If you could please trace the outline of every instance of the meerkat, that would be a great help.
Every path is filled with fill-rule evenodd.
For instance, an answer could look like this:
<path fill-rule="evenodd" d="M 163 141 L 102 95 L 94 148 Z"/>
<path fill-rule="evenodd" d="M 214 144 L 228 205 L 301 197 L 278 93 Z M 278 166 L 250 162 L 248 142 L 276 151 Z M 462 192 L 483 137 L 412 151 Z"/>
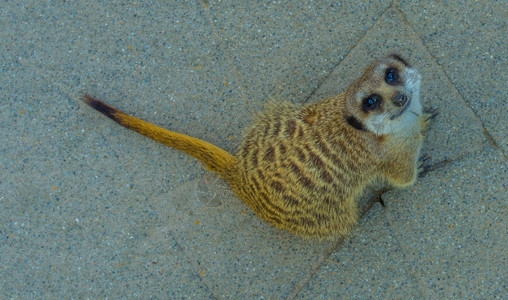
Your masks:
<path fill-rule="evenodd" d="M 369 65 L 360 77 L 340 94 L 313 104 L 297 105 L 286 102 L 271 103 L 246 131 L 239 150 L 235 156 L 205 141 L 162 128 L 129 115 L 85 94 L 84 102 L 120 124 L 141 134 L 184 152 L 198 159 L 210 170 L 214 171 L 228 183 L 237 196 L 243 200 L 257 215 L 279 228 L 307 237 L 346 236 L 359 220 L 358 198 L 368 186 L 375 183 L 383 182 L 392 187 L 407 187 L 415 182 L 419 167 L 418 161 L 424 133 L 430 121 L 431 115 L 423 112 L 420 97 L 421 75 L 400 56 L 393 54 Z"/>

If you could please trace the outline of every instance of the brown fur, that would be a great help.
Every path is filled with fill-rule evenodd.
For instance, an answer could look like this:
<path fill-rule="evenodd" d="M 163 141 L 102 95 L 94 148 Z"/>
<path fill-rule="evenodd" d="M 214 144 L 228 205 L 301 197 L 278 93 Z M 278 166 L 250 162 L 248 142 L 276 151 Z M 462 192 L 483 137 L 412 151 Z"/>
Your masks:
<path fill-rule="evenodd" d="M 428 117 L 422 114 L 418 116 L 419 122 L 403 123 L 399 126 L 411 126 L 402 134 L 389 132 L 380 134 L 367 129 L 371 116 L 378 112 L 365 112 L 360 109 L 358 95 L 363 95 L 363 90 L 374 91 L 389 100 L 401 88 L 385 85 L 379 77 L 379 66 L 392 65 L 402 69 L 410 66 L 398 56 L 391 56 L 368 67 L 364 74 L 342 94 L 315 104 L 300 106 L 284 102 L 270 104 L 247 131 L 238 154 L 234 156 L 222 149 L 207 142 L 162 128 L 128 115 L 86 95 L 84 101 L 120 124 L 158 141 L 187 153 L 199 159 L 207 168 L 216 172 L 227 181 L 238 196 L 262 218 L 278 227 L 303 236 L 325 237 L 332 235 L 345 236 L 357 222 L 359 214 L 356 201 L 366 187 L 375 182 L 384 181 L 396 187 L 405 187 L 415 182 L 417 168 L 417 161 L 422 141 L 421 131 L 427 127 Z M 379 112 L 394 111 L 393 104 L 386 100 Z"/>

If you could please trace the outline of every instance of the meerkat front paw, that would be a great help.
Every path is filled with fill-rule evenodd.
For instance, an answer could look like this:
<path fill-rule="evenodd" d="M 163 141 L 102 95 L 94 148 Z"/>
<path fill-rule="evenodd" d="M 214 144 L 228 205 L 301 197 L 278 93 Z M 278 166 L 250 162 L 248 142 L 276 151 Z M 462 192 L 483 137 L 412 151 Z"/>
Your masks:
<path fill-rule="evenodd" d="M 422 117 L 421 122 L 422 133 L 427 131 L 429 128 L 433 120 L 439 113 L 439 109 L 437 108 L 426 108 Z"/>

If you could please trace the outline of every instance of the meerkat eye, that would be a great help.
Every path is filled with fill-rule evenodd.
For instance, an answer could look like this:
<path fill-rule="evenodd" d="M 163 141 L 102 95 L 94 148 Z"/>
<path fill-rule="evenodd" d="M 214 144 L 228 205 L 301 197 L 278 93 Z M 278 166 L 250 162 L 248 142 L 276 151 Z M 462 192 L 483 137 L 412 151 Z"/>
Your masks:
<path fill-rule="evenodd" d="M 366 112 L 379 108 L 382 102 L 382 97 L 376 94 L 373 94 L 366 97 L 362 100 L 362 109 L 365 113 Z"/>
<path fill-rule="evenodd" d="M 399 84 L 400 83 L 399 74 L 398 70 L 395 68 L 391 68 L 393 67 L 386 69 L 385 76 L 385 80 L 388 84 L 393 85 Z"/>

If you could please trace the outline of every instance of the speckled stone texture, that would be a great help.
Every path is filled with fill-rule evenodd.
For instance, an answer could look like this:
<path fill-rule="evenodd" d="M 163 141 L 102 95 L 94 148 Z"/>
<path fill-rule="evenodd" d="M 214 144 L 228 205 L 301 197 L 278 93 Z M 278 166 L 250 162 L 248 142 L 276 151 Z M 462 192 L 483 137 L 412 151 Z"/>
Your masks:
<path fill-rule="evenodd" d="M 457 91 L 461 96 L 466 104 L 471 107 L 489 134 L 505 153 L 508 149 L 508 123 L 504 113 L 508 111 L 507 66 L 508 53 L 506 44 L 507 10 L 505 1 L 472 1 L 462 0 L 453 2 L 402 1 L 401 8 L 411 27 L 416 31 L 435 61 L 444 71 L 448 80 L 452 81 Z"/>
<path fill-rule="evenodd" d="M 6 298 L 365 298 L 506 298 L 508 227 L 506 223 L 507 180 L 506 161 L 506 48 L 505 44 L 506 6 L 503 1 L 444 3 L 401 1 L 363 1 L 352 6 L 344 2 L 314 1 L 263 2 L 201 1 L 140 1 L 136 2 L 58 1 L 6 1 L 0 11 L 0 298 Z M 285 99 L 297 103 L 313 102 L 340 92 L 361 73 L 368 62 L 393 52 L 400 53 L 422 72 L 424 79 L 422 92 L 426 106 L 438 108 L 440 113 L 431 128 L 423 150 L 434 169 L 410 188 L 384 193 L 385 209 L 375 203 L 348 238 L 321 241 L 299 238 L 264 223 L 228 189 L 226 183 L 207 171 L 194 159 L 119 126 L 83 104 L 80 99 L 84 91 L 128 113 L 174 130 L 210 141 L 234 153 L 241 142 L 242 130 L 269 99 Z"/>

